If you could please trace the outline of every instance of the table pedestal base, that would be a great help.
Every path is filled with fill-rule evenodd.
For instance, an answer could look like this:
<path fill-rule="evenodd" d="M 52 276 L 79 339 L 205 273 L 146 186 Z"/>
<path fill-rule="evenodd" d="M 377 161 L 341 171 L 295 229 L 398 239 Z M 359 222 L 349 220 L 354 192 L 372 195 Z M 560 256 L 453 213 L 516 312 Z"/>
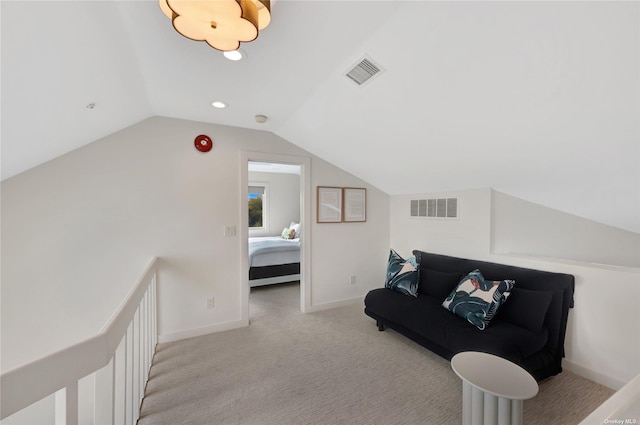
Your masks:
<path fill-rule="evenodd" d="M 497 397 L 491 394 L 484 392 L 463 380 L 463 400 L 462 425 L 522 425 L 523 421 L 523 400 L 513 400 L 502 397 Z"/>

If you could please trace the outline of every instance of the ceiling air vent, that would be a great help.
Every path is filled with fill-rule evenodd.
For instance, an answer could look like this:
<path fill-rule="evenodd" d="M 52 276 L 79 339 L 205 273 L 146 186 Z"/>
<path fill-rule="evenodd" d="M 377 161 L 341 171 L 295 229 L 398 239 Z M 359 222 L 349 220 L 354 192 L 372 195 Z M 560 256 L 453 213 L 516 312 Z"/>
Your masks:
<path fill-rule="evenodd" d="M 379 66 L 371 59 L 365 56 L 361 59 L 345 74 L 349 79 L 355 83 L 360 86 L 385 70 Z"/>

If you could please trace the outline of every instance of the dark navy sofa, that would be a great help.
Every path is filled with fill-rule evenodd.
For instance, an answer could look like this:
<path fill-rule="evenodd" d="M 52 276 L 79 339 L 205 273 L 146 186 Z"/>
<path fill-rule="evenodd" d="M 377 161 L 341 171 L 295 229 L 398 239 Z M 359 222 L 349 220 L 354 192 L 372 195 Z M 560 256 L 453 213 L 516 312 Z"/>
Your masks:
<path fill-rule="evenodd" d="M 418 297 L 409 296 L 386 288 L 371 290 L 365 298 L 365 314 L 373 318 L 381 331 L 388 327 L 400 333 L 433 352 L 449 360 L 457 353 L 465 351 L 479 351 L 494 354 L 519 364 L 538 381 L 561 372 L 565 338 L 569 309 L 573 307 L 574 275 L 542 271 L 482 261 L 454 257 L 418 251 L 413 251 L 419 263 Z M 500 308 L 486 329 L 480 330 L 442 306 L 443 301 L 464 275 L 478 268 L 487 280 L 514 279 L 516 284 L 507 300 Z"/>

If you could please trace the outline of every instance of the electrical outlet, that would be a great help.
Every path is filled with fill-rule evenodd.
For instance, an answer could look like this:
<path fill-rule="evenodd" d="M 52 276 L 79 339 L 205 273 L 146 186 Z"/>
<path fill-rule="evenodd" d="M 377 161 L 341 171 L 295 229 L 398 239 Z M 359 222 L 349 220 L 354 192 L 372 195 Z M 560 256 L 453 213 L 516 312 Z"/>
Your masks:
<path fill-rule="evenodd" d="M 207 309 L 213 309 L 214 307 L 214 297 L 211 297 L 207 298 Z"/>
<path fill-rule="evenodd" d="M 351 285 L 355 285 L 356 283 L 356 277 L 355 275 L 351 275 L 350 278 L 350 283 Z"/>

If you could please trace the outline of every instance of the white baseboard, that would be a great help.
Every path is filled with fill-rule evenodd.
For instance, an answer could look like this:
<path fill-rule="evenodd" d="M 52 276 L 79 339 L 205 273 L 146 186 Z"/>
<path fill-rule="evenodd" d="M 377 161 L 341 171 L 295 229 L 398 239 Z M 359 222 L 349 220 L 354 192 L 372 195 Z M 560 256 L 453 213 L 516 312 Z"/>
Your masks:
<path fill-rule="evenodd" d="M 209 334 L 248 326 L 249 324 L 242 320 L 236 320 L 238 321 L 227 322 L 215 325 L 207 326 L 193 329 L 160 334 L 158 336 L 158 342 L 163 343 L 176 341 L 184 339 L 196 337 Z M 363 297 L 354 297 L 356 298 L 345 299 L 337 301 L 318 304 L 310 306 L 305 313 L 312 313 L 363 302 Z"/>
<path fill-rule="evenodd" d="M 160 334 L 158 336 L 158 342 L 161 343 L 171 342 L 180 340 L 204 335 L 248 326 L 245 320 L 236 320 L 238 321 L 227 322 L 219 324 L 197 328 L 193 329 Z"/>
<path fill-rule="evenodd" d="M 312 313 L 345 306 L 350 305 L 357 303 L 362 303 L 362 305 L 364 310 L 364 305 L 363 301 L 364 297 L 358 297 L 329 302 L 317 304 L 313 304 L 306 309 L 305 313 Z"/>
<path fill-rule="evenodd" d="M 564 359 L 562 365 L 564 369 L 612 389 L 617 391 L 623 387 L 626 383 L 624 380 L 600 373 L 585 367 Z"/>

